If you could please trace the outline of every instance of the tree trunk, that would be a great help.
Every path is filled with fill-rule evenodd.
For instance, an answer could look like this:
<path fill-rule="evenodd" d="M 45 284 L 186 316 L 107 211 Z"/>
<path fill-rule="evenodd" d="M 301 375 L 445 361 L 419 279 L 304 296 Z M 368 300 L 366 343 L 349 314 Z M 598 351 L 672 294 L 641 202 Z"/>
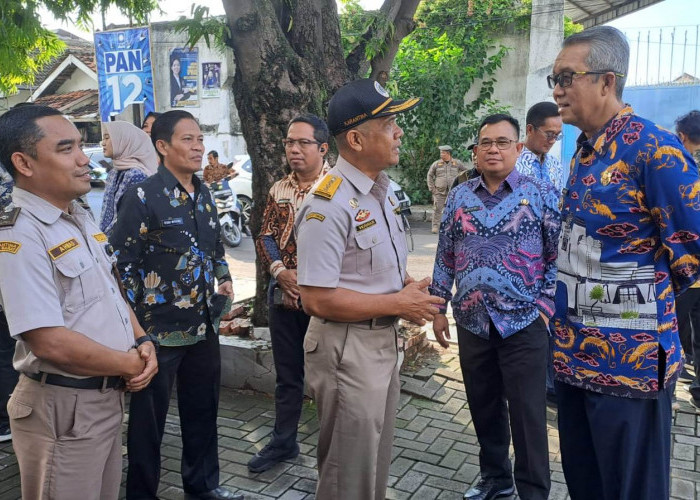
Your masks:
<path fill-rule="evenodd" d="M 325 118 L 329 99 L 336 90 L 357 75 L 349 70 L 343 56 L 336 0 L 223 0 L 231 35 L 230 44 L 233 48 L 236 65 L 233 90 L 236 105 L 248 151 L 253 165 L 252 188 L 254 202 L 251 219 L 251 230 L 255 238 L 259 233 L 265 204 L 270 186 L 288 173 L 282 141 L 285 136 L 288 122 L 299 113 L 310 112 Z M 267 325 L 266 293 L 270 275 L 256 258 L 256 296 L 253 319 L 254 325 Z M 419 0 L 403 0 L 413 6 L 412 17 Z M 402 0 L 385 0 L 387 4 L 401 4 Z"/>

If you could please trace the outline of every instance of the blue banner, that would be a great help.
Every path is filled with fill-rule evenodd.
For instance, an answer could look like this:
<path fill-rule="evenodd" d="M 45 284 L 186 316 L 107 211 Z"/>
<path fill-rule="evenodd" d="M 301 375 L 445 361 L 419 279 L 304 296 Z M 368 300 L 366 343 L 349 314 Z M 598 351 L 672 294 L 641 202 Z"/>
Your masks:
<path fill-rule="evenodd" d="M 105 122 L 110 120 L 110 116 L 119 114 L 132 103 L 144 103 L 144 116 L 150 112 L 155 111 L 153 77 L 152 71 L 148 27 L 96 33 L 95 42 L 101 121 Z"/>

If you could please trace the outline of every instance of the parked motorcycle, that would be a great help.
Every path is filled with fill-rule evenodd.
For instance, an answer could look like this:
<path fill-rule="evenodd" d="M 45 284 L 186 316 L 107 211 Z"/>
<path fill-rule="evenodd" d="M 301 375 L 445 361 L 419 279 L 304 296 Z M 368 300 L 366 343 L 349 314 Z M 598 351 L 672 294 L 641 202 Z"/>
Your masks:
<path fill-rule="evenodd" d="M 222 242 L 231 247 L 236 247 L 240 245 L 242 238 L 242 222 L 241 211 L 236 194 L 229 186 L 227 182 L 219 181 L 211 184 L 210 187 L 216 205 L 221 231 Z"/>

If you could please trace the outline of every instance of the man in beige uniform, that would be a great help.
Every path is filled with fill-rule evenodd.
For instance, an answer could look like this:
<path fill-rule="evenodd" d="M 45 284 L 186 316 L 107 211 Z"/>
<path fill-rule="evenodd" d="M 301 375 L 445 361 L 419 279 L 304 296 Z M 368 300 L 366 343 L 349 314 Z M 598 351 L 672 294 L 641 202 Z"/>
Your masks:
<path fill-rule="evenodd" d="M 438 147 L 440 151 L 440 160 L 436 160 L 429 168 L 427 176 L 427 182 L 429 190 L 433 194 L 434 208 L 432 222 L 432 233 L 437 233 L 440 225 L 442 214 L 445 204 L 447 195 L 454 180 L 461 173 L 467 170 L 464 164 L 459 160 L 452 157 L 452 148 L 448 145 L 443 145 Z"/>
<path fill-rule="evenodd" d="M 305 200 L 296 219 L 298 250 L 297 277 L 304 309 L 312 317 L 304 342 L 306 377 L 318 410 L 320 429 L 317 451 L 319 470 L 316 498 L 320 500 L 384 500 L 386 492 L 399 387 L 400 350 L 397 341 L 396 321 L 400 317 L 422 324 L 432 318 L 442 300 L 427 293 L 428 277 L 417 283 L 406 274 L 407 247 L 398 202 L 389 189 L 389 179 L 383 170 L 397 164 L 402 131 L 396 124 L 395 115 L 416 106 L 421 99 L 393 100 L 378 83 L 368 79 L 351 82 L 336 92 L 329 105 L 328 120 L 340 153 L 337 164 L 317 185 Z"/>
<path fill-rule="evenodd" d="M 112 273 L 112 259 L 107 250 L 107 239 L 86 211 L 73 200 L 90 190 L 88 159 L 82 151 L 80 133 L 59 111 L 42 106 L 24 106 L 9 111 L 0 118 L 0 160 L 15 180 L 13 199 L 15 207 L 0 215 L 0 301 L 6 313 L 11 335 L 17 340 L 13 367 L 22 374 L 8 404 L 13 443 L 20 469 L 22 497 L 28 499 L 117 499 L 121 477 L 121 427 L 123 408 L 122 382 L 126 379 L 126 388 L 135 392 L 145 387 L 157 370 L 155 346 L 140 326 L 120 294 L 119 286 Z"/>

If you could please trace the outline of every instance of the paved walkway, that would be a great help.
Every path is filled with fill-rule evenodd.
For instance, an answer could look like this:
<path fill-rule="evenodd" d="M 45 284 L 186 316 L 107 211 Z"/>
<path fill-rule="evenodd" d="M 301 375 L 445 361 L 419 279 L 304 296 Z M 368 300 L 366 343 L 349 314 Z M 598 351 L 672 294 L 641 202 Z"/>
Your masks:
<path fill-rule="evenodd" d="M 459 371 L 456 347 L 452 347 L 439 358 L 435 358 L 411 376 L 402 375 L 402 392 L 397 422 L 388 499 L 461 499 L 464 491 L 478 479 L 478 447 Z M 241 393 L 223 389 L 219 415 L 221 483 L 246 493 L 246 499 L 278 499 L 289 500 L 312 499 L 317 476 L 315 455 L 318 429 L 313 402 L 305 403 L 299 430 L 301 453 L 299 457 L 260 474 L 250 474 L 245 465 L 254 452 L 267 443 L 274 421 L 274 404 L 272 398 L 266 395 Z M 687 402 L 687 391 L 678 389 L 682 409 L 674 416 L 672 460 L 672 499 L 700 500 L 700 438 L 698 417 Z M 173 399 L 164 439 L 160 498 L 184 499 L 179 472 L 181 447 L 176 403 Z M 552 483 L 551 500 L 569 499 L 561 470 L 555 409 L 548 407 L 548 419 Z M 0 500 L 20 498 L 18 469 L 10 442 L 0 445 Z"/>

